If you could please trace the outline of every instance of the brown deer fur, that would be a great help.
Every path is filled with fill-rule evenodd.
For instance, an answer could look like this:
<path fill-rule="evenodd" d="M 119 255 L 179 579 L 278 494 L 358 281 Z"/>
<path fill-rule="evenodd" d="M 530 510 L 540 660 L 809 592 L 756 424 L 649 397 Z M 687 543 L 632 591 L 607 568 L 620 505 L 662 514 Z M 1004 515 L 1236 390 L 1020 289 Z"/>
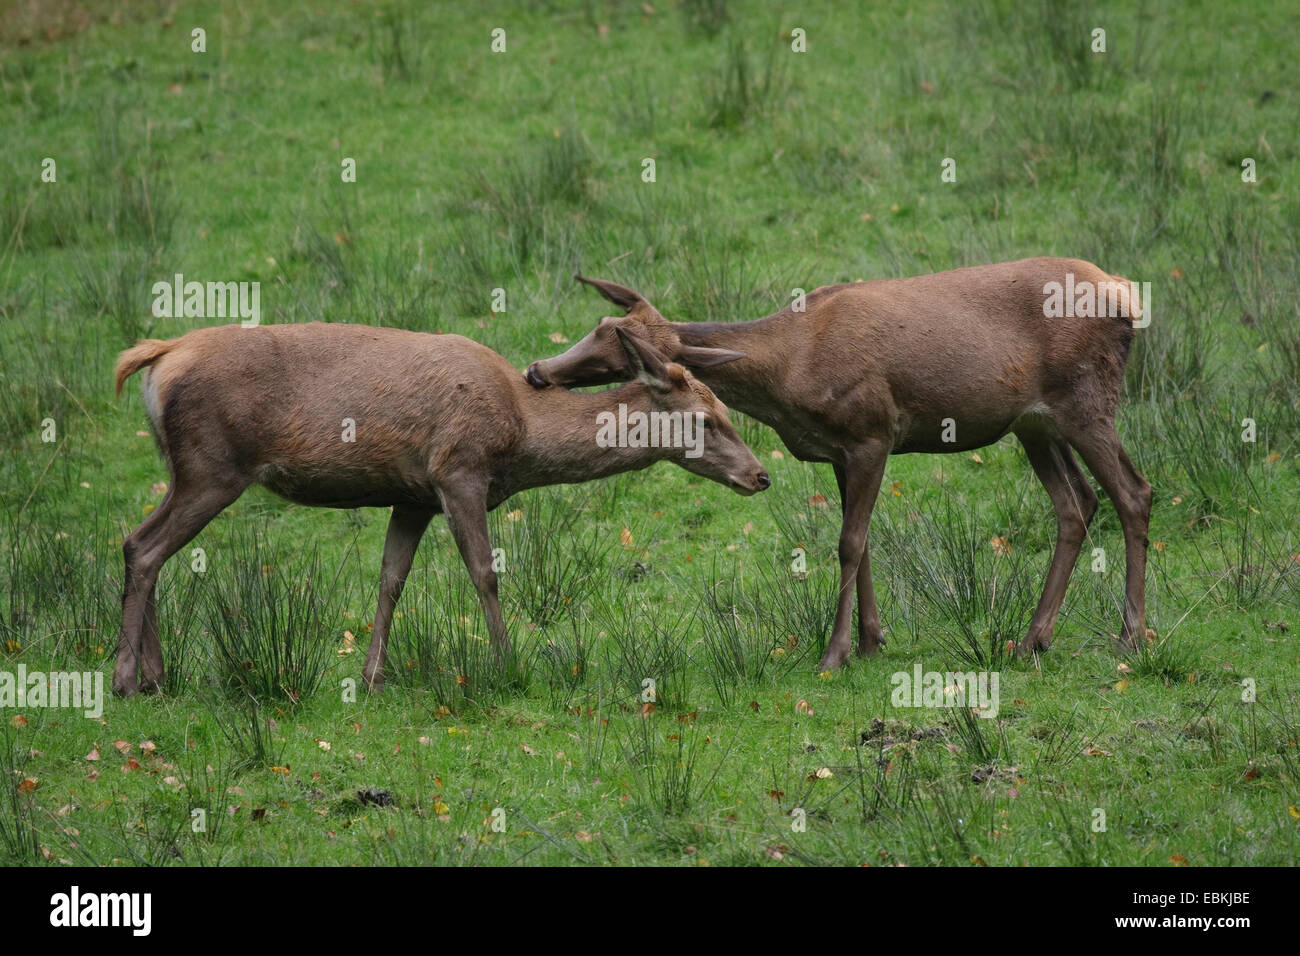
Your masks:
<path fill-rule="evenodd" d="M 126 570 L 121 634 L 113 689 L 122 694 L 158 688 L 164 674 L 156 621 L 155 582 L 161 565 L 255 481 L 300 504 L 344 508 L 392 506 L 382 565 L 380 595 L 364 676 L 371 688 L 381 688 L 388 627 L 420 538 L 434 514 L 444 513 L 478 593 L 497 655 L 509 649 L 491 558 L 485 514 L 519 490 L 548 484 L 584 481 L 669 460 L 748 495 L 766 487 L 769 479 L 729 422 L 725 408 L 705 386 L 629 332 L 618 337 L 626 365 L 639 381 L 598 395 L 534 391 L 502 356 L 468 338 L 351 325 L 314 323 L 250 328 L 230 326 L 201 329 L 169 341 L 145 340 L 121 355 L 116 370 L 117 389 L 141 367 L 146 408 L 172 478 L 163 503 L 123 542 Z M 706 426 L 700 457 L 686 457 L 683 447 L 597 447 L 597 415 L 623 403 L 631 410 L 702 413 Z M 343 441 L 345 418 L 355 422 L 355 441 Z"/>
<path fill-rule="evenodd" d="M 858 653 L 869 656 L 883 643 L 868 557 L 868 524 L 888 456 L 908 452 L 962 452 L 989 444 L 1014 431 L 1053 502 L 1059 534 L 1043 592 L 1020 651 L 1046 650 L 1097 499 L 1071 451 L 1078 452 L 1117 509 L 1125 536 L 1126 584 L 1122 638 L 1132 646 L 1145 636 L 1145 566 L 1151 491 L 1122 448 L 1114 424 L 1134 322 L 1143 313 L 1140 301 L 1129 301 L 1127 282 L 1078 259 L 1036 258 L 907 278 L 857 282 L 819 288 L 807 295 L 805 312 L 791 306 L 757 321 L 729 323 L 670 323 L 638 293 L 614 283 L 584 279 L 627 313 L 603 319 L 596 329 L 562 355 L 532 364 L 525 376 L 534 387 L 587 385 L 620 380 L 629 374 L 615 343 L 617 330 L 634 330 L 667 356 L 691 369 L 730 405 L 772 426 L 798 458 L 832 463 L 842 495 L 843 523 L 839 546 L 841 585 L 835 624 L 821 667 L 838 667 L 848 659 L 855 587 L 859 598 Z M 1122 283 L 1119 318 L 1047 318 L 1044 309 L 1046 283 L 1063 283 L 1072 272 L 1075 282 Z M 943 441 L 945 418 L 955 421 L 956 442 Z"/>

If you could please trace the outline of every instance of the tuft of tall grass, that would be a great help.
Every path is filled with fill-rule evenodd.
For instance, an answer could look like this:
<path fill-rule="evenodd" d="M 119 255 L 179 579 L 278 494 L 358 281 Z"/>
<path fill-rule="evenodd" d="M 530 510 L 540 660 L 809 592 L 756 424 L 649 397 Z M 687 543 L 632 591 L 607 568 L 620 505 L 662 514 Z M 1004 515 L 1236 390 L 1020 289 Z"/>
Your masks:
<path fill-rule="evenodd" d="M 1155 642 L 1143 644 L 1131 659 L 1131 673 L 1137 677 L 1158 680 L 1168 688 L 1187 682 L 1189 676 L 1196 668 L 1195 660 L 1183 642 L 1175 639 L 1174 635 L 1170 634 Z"/>
<path fill-rule="evenodd" d="M 711 745 L 700 740 L 705 734 L 694 721 L 666 723 L 655 714 L 627 717 L 622 728 L 626 734 L 619 739 L 620 749 L 640 803 L 661 817 L 677 817 L 689 811 L 717 779 L 733 748 L 724 749 L 709 772 L 698 766 L 701 758 L 701 747 Z M 672 732 L 665 732 L 665 726 L 672 728 Z"/>
<path fill-rule="evenodd" d="M 723 707 L 729 705 L 736 685 L 759 680 L 767 673 L 778 676 L 823 653 L 834 616 L 838 586 L 838 565 L 812 563 L 804 572 L 793 571 L 783 556 L 778 554 L 758 563 L 747 584 L 740 566 L 733 567 L 730 579 L 719 580 L 715 569 L 710 578 L 716 582 L 705 589 L 701 599 L 705 671 Z"/>
<path fill-rule="evenodd" d="M 37 647 L 39 653 L 63 662 L 98 667 L 114 654 L 121 608 L 115 596 L 119 579 L 109 569 L 99 542 L 109 539 L 108 529 L 95 513 L 90 522 L 71 532 L 59 530 L 66 523 L 43 508 L 34 514 L 5 514 L 7 560 L 3 575 L 6 606 L 0 616 L 0 646 Z"/>
<path fill-rule="evenodd" d="M 33 791 L 26 782 L 28 778 L 24 768 L 31 755 L 31 748 L 20 741 L 18 732 L 6 719 L 0 727 L 0 848 L 11 865 L 36 865 L 42 862 L 40 833 L 36 824 L 37 807 Z"/>
<path fill-rule="evenodd" d="M 494 656 L 475 592 L 469 583 L 463 568 L 435 569 L 427 565 L 409 577 L 390 632 L 387 675 L 398 684 L 426 690 L 438 704 L 458 713 L 467 705 L 484 706 L 499 696 L 526 688 L 533 653 L 518 634 L 513 636 L 513 651 L 499 664 Z"/>
<path fill-rule="evenodd" d="M 731 20 L 729 0 L 681 0 L 679 8 L 688 28 L 711 38 L 717 36 Z"/>
<path fill-rule="evenodd" d="M 232 772 L 267 769 L 281 764 L 284 743 L 273 720 L 265 715 L 257 698 L 242 692 L 231 695 L 216 694 L 211 688 L 202 688 L 197 694 L 215 726 L 227 743 L 234 758 L 230 768 Z"/>
<path fill-rule="evenodd" d="M 550 487 L 523 493 L 490 515 L 490 535 L 505 567 L 498 570 L 499 583 L 509 605 L 520 608 L 536 628 L 544 629 L 580 610 L 600 583 L 600 573 L 611 545 L 602 542 L 588 518 L 592 490 Z"/>
<path fill-rule="evenodd" d="M 551 635 L 550 639 L 540 654 L 549 671 L 548 683 L 551 690 L 552 706 L 570 707 L 572 701 L 586 683 L 593 651 L 584 623 L 571 615 L 568 621 L 569 627 Z"/>
<path fill-rule="evenodd" d="M 420 73 L 423 59 L 418 24 L 405 8 L 394 4 L 376 9 L 367 19 L 367 30 L 369 53 L 372 62 L 379 68 L 381 76 L 386 80 L 410 81 Z"/>
<path fill-rule="evenodd" d="M 149 294 L 153 265 L 150 256 L 126 246 L 101 257 L 78 256 L 74 258 L 75 301 L 84 315 L 93 321 L 107 316 L 118 330 L 120 344 L 127 346 L 150 334 L 154 321 L 149 305 L 152 300 Z"/>
<path fill-rule="evenodd" d="M 690 608 L 668 604 L 633 584 L 626 584 L 593 609 L 592 620 L 600 629 L 603 640 L 600 645 L 602 682 L 606 682 L 611 695 L 639 708 L 643 702 L 676 707 L 684 706 L 689 698 L 691 661 L 688 645 L 689 631 L 695 612 Z"/>
<path fill-rule="evenodd" d="M 790 92 L 791 83 L 783 50 L 779 43 L 769 44 L 761 66 L 756 66 L 743 40 L 736 36 L 728 45 L 725 57 L 708 81 L 706 104 L 708 125 L 714 129 L 733 130 L 738 129 L 753 121 L 766 119 L 778 110 Z"/>
<path fill-rule="evenodd" d="M 1032 583 L 1041 580 L 1039 570 L 1011 529 L 986 526 L 945 490 L 942 509 L 935 513 L 911 512 L 902 526 L 897 520 L 878 521 L 879 531 L 904 586 L 916 601 L 930 610 L 930 619 L 925 625 L 942 650 L 966 669 L 986 669 L 1004 660 L 1006 645 L 1022 638 L 1038 596 Z"/>
<path fill-rule="evenodd" d="M 182 561 L 170 562 L 159 577 L 157 619 L 165 673 L 162 692 L 179 697 L 209 680 L 208 665 L 214 655 L 211 632 L 202 627 L 202 611 L 207 581 L 204 575 L 193 572 Z"/>
<path fill-rule="evenodd" d="M 205 588 L 204 603 L 208 628 L 213 637 L 216 667 L 222 683 L 239 695 L 262 701 L 280 699 L 295 704 L 316 692 L 327 675 L 341 640 L 342 599 L 338 586 L 339 567 L 332 576 L 325 571 L 316 548 L 295 557 L 279 552 L 257 532 L 235 534 L 228 548 L 233 557 L 210 562 L 208 573 L 213 578 Z"/>
<path fill-rule="evenodd" d="M 968 706 L 959 706 L 950 709 L 952 717 L 948 724 L 952 728 L 954 737 L 959 741 L 968 760 L 981 767 L 994 767 L 1011 762 L 1011 756 L 1006 734 L 998 721 L 981 718 Z"/>

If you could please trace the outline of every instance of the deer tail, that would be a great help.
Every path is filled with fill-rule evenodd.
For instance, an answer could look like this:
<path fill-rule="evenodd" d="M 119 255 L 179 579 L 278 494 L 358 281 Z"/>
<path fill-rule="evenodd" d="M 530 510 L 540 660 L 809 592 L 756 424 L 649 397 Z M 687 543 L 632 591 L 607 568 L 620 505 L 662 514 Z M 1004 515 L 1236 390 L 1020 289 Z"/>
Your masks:
<path fill-rule="evenodd" d="M 151 365 L 176 346 L 178 339 L 168 340 L 145 339 L 120 355 L 115 368 L 115 395 L 119 397 L 124 383 L 127 379 L 141 368 Z"/>

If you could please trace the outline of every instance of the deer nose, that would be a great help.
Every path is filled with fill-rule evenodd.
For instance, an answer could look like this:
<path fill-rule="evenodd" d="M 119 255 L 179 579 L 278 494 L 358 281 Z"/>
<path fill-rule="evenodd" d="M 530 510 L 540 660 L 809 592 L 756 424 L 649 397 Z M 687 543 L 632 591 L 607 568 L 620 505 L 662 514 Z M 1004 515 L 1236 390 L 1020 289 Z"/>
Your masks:
<path fill-rule="evenodd" d="M 535 388 L 541 388 L 546 387 L 547 383 L 540 374 L 538 370 L 538 363 L 533 363 L 528 368 L 525 374 L 525 378 L 528 383 Z"/>
<path fill-rule="evenodd" d="M 756 479 L 759 490 L 765 490 L 770 486 L 771 482 L 769 475 L 764 471 L 760 470 Z"/>

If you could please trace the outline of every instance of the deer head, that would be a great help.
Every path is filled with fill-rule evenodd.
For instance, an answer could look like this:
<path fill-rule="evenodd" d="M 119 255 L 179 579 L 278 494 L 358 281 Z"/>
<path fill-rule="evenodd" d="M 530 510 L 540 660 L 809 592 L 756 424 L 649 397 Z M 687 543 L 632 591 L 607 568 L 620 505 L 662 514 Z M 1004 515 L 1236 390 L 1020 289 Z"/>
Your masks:
<path fill-rule="evenodd" d="M 724 349 L 684 345 L 672 325 L 640 294 L 624 286 L 602 280 L 589 279 L 578 275 L 577 279 L 595 288 L 607 299 L 624 309 L 624 315 L 603 317 L 595 329 L 564 353 L 553 358 L 532 363 L 525 374 L 526 380 L 537 389 L 552 385 L 566 387 L 598 385 L 627 380 L 637 376 L 619 339 L 619 332 L 628 332 L 652 346 L 667 359 L 690 369 L 700 370 L 743 358 L 745 353 Z"/>

